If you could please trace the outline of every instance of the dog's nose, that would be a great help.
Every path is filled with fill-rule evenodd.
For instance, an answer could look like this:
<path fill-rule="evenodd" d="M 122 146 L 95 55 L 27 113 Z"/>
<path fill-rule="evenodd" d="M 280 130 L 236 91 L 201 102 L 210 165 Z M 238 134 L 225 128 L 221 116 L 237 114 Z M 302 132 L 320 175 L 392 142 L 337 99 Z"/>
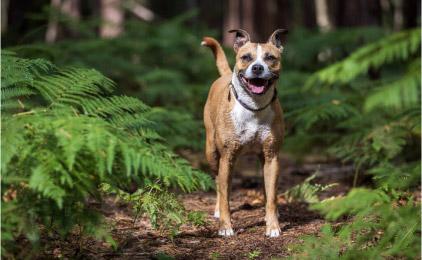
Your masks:
<path fill-rule="evenodd" d="M 264 70 L 264 67 L 263 66 L 259 64 L 256 64 L 252 66 L 252 72 L 257 75 L 261 74 Z"/>

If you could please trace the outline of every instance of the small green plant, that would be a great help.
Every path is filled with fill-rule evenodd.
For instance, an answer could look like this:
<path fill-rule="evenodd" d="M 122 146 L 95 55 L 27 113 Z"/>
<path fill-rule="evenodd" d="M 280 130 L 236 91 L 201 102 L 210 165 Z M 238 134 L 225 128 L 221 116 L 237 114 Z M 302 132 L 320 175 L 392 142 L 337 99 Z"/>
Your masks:
<path fill-rule="evenodd" d="M 170 256 L 163 252 L 161 252 L 157 254 L 156 257 L 159 260 L 171 260 L 175 259 L 174 257 Z"/>
<path fill-rule="evenodd" d="M 196 226 L 200 226 L 205 225 L 205 215 L 203 212 L 193 211 L 186 211 L 183 205 L 179 201 L 174 194 L 170 193 L 166 190 L 165 191 L 159 182 L 146 186 L 132 193 L 116 188 L 108 184 L 101 184 L 101 190 L 107 194 L 111 194 L 132 206 L 135 216 L 135 220 L 140 216 L 144 214 L 148 216 L 153 227 L 160 230 L 163 233 L 167 233 L 172 238 L 178 234 L 179 229 L 182 224 L 190 224 Z"/>
<path fill-rule="evenodd" d="M 320 201 L 318 197 L 318 193 L 322 192 L 331 188 L 337 185 L 336 183 L 326 185 L 316 184 L 312 184 L 311 181 L 317 176 L 318 172 L 314 173 L 314 174 L 307 178 L 301 183 L 291 188 L 284 193 L 287 202 L 291 203 L 292 202 L 297 202 L 316 203 Z"/>
<path fill-rule="evenodd" d="M 221 256 L 220 253 L 216 252 L 212 252 L 214 253 L 211 253 L 210 258 L 212 260 L 216 260 L 220 259 Z"/>
<path fill-rule="evenodd" d="M 247 254 L 247 258 L 251 260 L 258 258 L 261 254 L 261 251 L 259 250 L 254 250 L 248 253 Z"/>

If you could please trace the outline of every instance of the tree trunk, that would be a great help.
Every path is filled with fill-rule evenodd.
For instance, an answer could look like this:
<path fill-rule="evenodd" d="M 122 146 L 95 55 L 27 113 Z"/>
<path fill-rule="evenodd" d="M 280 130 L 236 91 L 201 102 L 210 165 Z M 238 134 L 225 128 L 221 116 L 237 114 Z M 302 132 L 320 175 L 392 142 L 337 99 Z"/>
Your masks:
<path fill-rule="evenodd" d="M 405 0 L 403 4 L 404 17 L 405 19 L 404 28 L 412 28 L 418 26 L 418 19 L 421 15 L 420 10 L 421 12 L 421 1 L 419 0 Z"/>
<path fill-rule="evenodd" d="M 395 31 L 399 31 L 403 29 L 404 25 L 403 8 L 403 0 L 395 0 L 393 1 L 394 11 L 394 16 L 393 20 L 394 20 L 393 24 L 393 28 Z"/>
<path fill-rule="evenodd" d="M 257 36 L 254 30 L 254 10 L 255 12 L 254 5 L 254 1 L 252 0 L 243 0 L 241 3 L 241 10 L 242 8 L 241 15 L 242 15 L 241 19 L 241 23 L 242 29 L 246 30 L 250 35 L 252 38 Z"/>
<path fill-rule="evenodd" d="M 52 43 L 56 41 L 58 36 L 59 27 L 58 22 L 58 13 L 60 9 L 61 1 L 62 0 L 51 0 L 50 7 L 50 15 L 46 33 L 45 38 L 46 42 L 48 43 Z"/>
<path fill-rule="evenodd" d="M 225 19 L 223 30 L 237 29 L 240 28 L 240 14 L 239 16 L 240 8 L 240 0 L 228 0 L 228 6 L 227 10 L 225 14 Z M 232 34 L 228 34 L 225 30 L 223 33 L 223 44 L 227 46 L 232 46 L 234 41 L 234 35 Z"/>
<path fill-rule="evenodd" d="M 305 27 L 307 28 L 314 29 L 316 26 L 317 28 L 316 18 L 315 1 L 313 0 L 304 0 L 304 4 L 303 15 L 304 17 L 303 22 Z M 334 21 L 330 20 L 332 21 L 334 26 L 335 26 Z"/>
<path fill-rule="evenodd" d="M 62 14 L 71 19 L 77 21 L 80 19 L 79 0 L 51 0 L 50 8 L 51 8 L 49 20 L 45 37 L 46 43 L 52 43 L 56 42 L 58 38 L 61 31 L 58 18 Z M 69 32 L 72 33 L 72 31 Z"/>
<path fill-rule="evenodd" d="M 380 3 L 382 15 L 382 26 L 386 29 L 390 29 L 391 27 L 391 11 L 392 9 L 389 0 L 380 0 Z"/>
<path fill-rule="evenodd" d="M 321 32 L 327 32 L 332 30 L 333 28 L 333 24 L 330 17 L 327 2 L 327 0 L 315 0 L 315 5 L 316 19 L 318 27 Z"/>
<path fill-rule="evenodd" d="M 100 30 L 100 36 L 103 38 L 113 38 L 119 36 L 123 30 L 124 12 L 122 8 L 122 0 L 101 0 L 101 14 L 102 22 Z"/>
<path fill-rule="evenodd" d="M 264 11 L 259 14 L 259 17 L 255 17 L 256 19 L 261 21 L 261 25 L 258 30 L 259 34 L 257 35 L 258 37 L 259 42 L 266 42 L 273 31 L 279 27 L 278 24 L 277 18 L 278 12 L 278 3 L 274 0 L 269 0 L 262 3 L 263 7 L 265 7 L 261 10 Z"/>
<path fill-rule="evenodd" d="M 1 5 L 1 33 L 5 33 L 7 31 L 8 19 L 9 0 L 2 0 Z"/>
<path fill-rule="evenodd" d="M 151 21 L 155 18 L 155 14 L 149 9 L 135 1 L 130 1 L 128 2 L 130 10 L 133 14 L 134 14 L 139 18 L 146 21 Z"/>

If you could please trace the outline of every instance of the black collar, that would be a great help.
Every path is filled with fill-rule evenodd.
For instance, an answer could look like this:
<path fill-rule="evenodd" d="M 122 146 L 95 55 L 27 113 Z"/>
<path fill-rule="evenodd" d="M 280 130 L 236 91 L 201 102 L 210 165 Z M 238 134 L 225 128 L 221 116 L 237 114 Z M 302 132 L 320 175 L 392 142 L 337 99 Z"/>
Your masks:
<path fill-rule="evenodd" d="M 254 112 L 258 112 L 263 110 L 267 108 L 277 97 L 277 91 L 275 87 L 274 89 L 273 96 L 269 103 L 264 106 L 260 108 L 252 108 L 246 104 L 240 99 L 239 100 L 238 95 L 236 91 L 232 82 L 230 82 L 229 85 L 233 91 L 233 93 L 237 101 L 246 109 Z"/>

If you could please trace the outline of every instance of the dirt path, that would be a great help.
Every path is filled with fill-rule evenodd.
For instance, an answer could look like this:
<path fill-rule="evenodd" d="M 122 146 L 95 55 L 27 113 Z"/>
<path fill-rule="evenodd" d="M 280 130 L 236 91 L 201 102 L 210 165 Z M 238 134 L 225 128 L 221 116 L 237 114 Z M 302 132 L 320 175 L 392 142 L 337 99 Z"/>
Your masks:
<path fill-rule="evenodd" d="M 317 213 L 308 210 L 305 203 L 287 203 L 282 193 L 287 189 L 301 182 L 312 173 L 319 171 L 316 182 L 325 184 L 336 182 L 341 184 L 324 193 L 320 197 L 338 196 L 345 193 L 349 188 L 350 179 L 349 168 L 336 165 L 313 164 L 293 165 L 290 160 L 284 159 L 283 175 L 280 180 L 278 201 L 279 205 L 279 217 L 282 233 L 280 238 L 265 238 L 264 203 L 261 178 L 250 169 L 256 169 L 254 160 L 245 158 L 236 171 L 244 173 L 238 174 L 233 183 L 233 190 L 231 198 L 232 219 L 236 235 L 231 238 L 222 238 L 217 235 L 217 221 L 212 217 L 216 195 L 212 192 L 200 192 L 184 195 L 180 197 L 187 209 L 207 212 L 207 226 L 199 228 L 195 228 L 188 226 L 183 226 L 180 234 L 172 242 L 169 238 L 162 236 L 153 229 L 144 217 L 134 222 L 130 209 L 124 205 L 116 204 L 110 197 L 104 210 L 106 214 L 108 222 L 114 225 L 112 233 L 119 244 L 119 250 L 114 251 L 105 244 L 93 240 L 81 241 L 83 246 L 79 254 L 82 258 L 103 259 L 170 259 L 164 256 L 171 256 L 177 259 L 269 259 L 273 257 L 283 258 L 289 255 L 289 245 L 299 242 L 299 237 L 306 234 L 316 234 L 325 222 Z M 64 245 L 59 246 L 60 253 L 65 256 L 74 254 L 70 248 L 75 241 L 69 241 L 68 250 Z M 337 174 L 343 170 L 346 174 Z"/>

